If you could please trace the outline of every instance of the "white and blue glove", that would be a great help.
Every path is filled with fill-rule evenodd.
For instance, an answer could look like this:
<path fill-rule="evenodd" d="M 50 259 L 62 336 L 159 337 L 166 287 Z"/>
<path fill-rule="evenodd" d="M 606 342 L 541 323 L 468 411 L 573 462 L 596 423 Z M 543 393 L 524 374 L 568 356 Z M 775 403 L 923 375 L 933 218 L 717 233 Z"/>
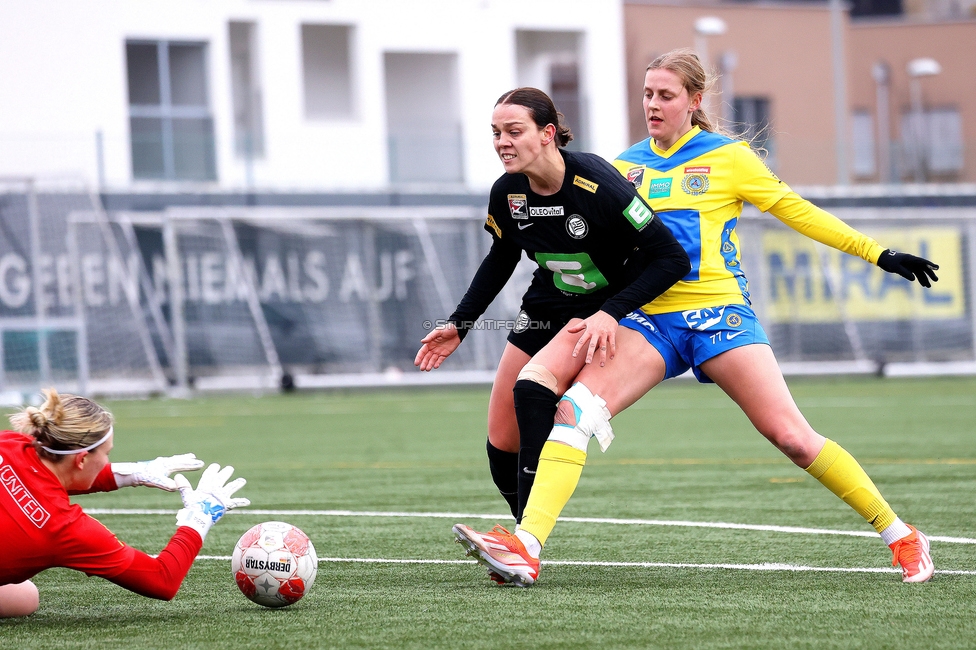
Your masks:
<path fill-rule="evenodd" d="M 246 480 L 239 477 L 226 484 L 235 469 L 231 466 L 227 466 L 222 469 L 216 464 L 210 464 L 201 476 L 197 488 L 194 490 L 187 479 L 181 474 L 175 475 L 174 480 L 183 500 L 184 508 L 177 512 L 177 527 L 188 526 L 197 531 L 203 539 L 211 527 L 229 510 L 250 505 L 248 498 L 233 498 L 233 494 L 246 484 Z"/>
<path fill-rule="evenodd" d="M 194 471 L 203 467 L 204 462 L 196 458 L 193 452 L 169 457 L 161 457 L 148 461 L 112 463 L 111 468 L 118 487 L 143 486 L 150 486 L 172 492 L 178 489 L 175 481 L 169 476 L 175 472 Z"/>

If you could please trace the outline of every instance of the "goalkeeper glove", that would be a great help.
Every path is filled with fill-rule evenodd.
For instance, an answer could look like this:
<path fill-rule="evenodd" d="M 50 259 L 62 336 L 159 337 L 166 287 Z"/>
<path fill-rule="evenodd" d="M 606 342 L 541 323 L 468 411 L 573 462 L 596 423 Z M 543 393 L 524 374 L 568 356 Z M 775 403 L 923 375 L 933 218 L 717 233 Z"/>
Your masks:
<path fill-rule="evenodd" d="M 177 484 L 169 476 L 175 472 L 192 471 L 202 468 L 204 464 L 202 460 L 199 460 L 191 453 L 167 457 L 158 457 L 151 461 L 111 463 L 112 472 L 119 488 L 133 486 L 150 486 L 172 492 L 177 490 Z"/>
<path fill-rule="evenodd" d="M 916 280 L 924 287 L 929 288 L 931 285 L 930 278 L 933 282 L 939 280 L 934 271 L 940 267 L 929 260 L 909 254 L 898 252 L 887 248 L 878 259 L 877 265 L 885 271 L 900 275 L 909 281 Z"/>
<path fill-rule="evenodd" d="M 210 464 L 201 476 L 197 487 L 194 491 L 187 479 L 181 474 L 175 475 L 174 480 L 180 492 L 184 506 L 177 514 L 177 527 L 188 526 L 197 531 L 203 539 L 211 527 L 228 511 L 234 508 L 251 505 L 247 498 L 232 498 L 234 493 L 246 484 L 246 480 L 240 477 L 224 485 L 234 471 L 233 466 L 227 466 L 222 469 L 216 464 Z"/>

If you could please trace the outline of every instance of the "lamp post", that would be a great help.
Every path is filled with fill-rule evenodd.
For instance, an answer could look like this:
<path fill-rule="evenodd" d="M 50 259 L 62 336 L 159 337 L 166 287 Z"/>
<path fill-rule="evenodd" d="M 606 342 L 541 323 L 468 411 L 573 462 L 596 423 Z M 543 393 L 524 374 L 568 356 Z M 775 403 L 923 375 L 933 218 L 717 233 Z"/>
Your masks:
<path fill-rule="evenodd" d="M 721 77 L 720 83 L 722 102 L 720 114 L 723 122 L 727 128 L 735 119 L 734 96 L 733 72 L 739 62 L 735 51 L 730 50 L 722 53 L 719 59 L 719 65 Z"/>
<path fill-rule="evenodd" d="M 876 112 L 878 147 L 878 169 L 879 183 L 890 183 L 895 179 L 892 171 L 890 121 L 890 69 L 887 63 L 883 61 L 879 61 L 872 66 L 872 75 L 876 84 Z"/>
<path fill-rule="evenodd" d="M 701 62 L 707 73 L 711 72 L 712 67 L 709 60 L 707 40 L 709 36 L 718 36 L 726 33 L 727 29 L 727 24 L 722 18 L 715 16 L 703 16 L 696 19 L 694 25 L 695 35 L 695 49 Z M 707 98 L 703 100 L 703 109 L 705 109 L 706 113 L 710 113 L 710 103 Z"/>
<path fill-rule="evenodd" d="M 924 151 L 926 143 L 926 136 L 921 79 L 939 74 L 942 70 L 941 65 L 935 60 L 931 58 L 917 58 L 910 61 L 906 67 L 910 80 L 910 97 L 911 101 L 914 144 L 914 169 L 916 182 L 924 182 L 926 178 L 926 169 Z"/>
<path fill-rule="evenodd" d="M 833 84 L 834 86 L 834 115 L 836 126 L 835 137 L 837 176 L 837 184 L 842 186 L 850 184 L 848 140 L 850 135 L 848 116 L 846 58 L 844 45 L 845 31 L 845 17 L 847 9 L 843 0 L 829 0 L 830 23 L 831 27 Z"/>

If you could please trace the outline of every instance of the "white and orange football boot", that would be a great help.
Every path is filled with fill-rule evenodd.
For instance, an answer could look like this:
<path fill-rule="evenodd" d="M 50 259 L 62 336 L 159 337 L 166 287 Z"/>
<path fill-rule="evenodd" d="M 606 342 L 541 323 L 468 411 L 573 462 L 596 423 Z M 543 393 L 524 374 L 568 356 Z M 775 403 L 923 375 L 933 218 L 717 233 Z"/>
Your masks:
<path fill-rule="evenodd" d="M 927 537 L 913 526 L 907 525 L 913 532 L 889 545 L 893 553 L 892 566 L 902 566 L 903 583 L 919 583 L 928 581 L 934 573 L 934 565 L 929 551 L 930 545 Z"/>
<path fill-rule="evenodd" d="M 466 554 L 473 557 L 488 569 L 489 577 L 497 583 L 510 583 L 520 587 L 528 587 L 536 581 L 540 568 L 540 560 L 531 556 L 516 535 L 511 533 L 500 525 L 496 525 L 491 532 L 480 533 L 463 524 L 456 524 L 452 529 L 458 543 L 466 547 Z"/>

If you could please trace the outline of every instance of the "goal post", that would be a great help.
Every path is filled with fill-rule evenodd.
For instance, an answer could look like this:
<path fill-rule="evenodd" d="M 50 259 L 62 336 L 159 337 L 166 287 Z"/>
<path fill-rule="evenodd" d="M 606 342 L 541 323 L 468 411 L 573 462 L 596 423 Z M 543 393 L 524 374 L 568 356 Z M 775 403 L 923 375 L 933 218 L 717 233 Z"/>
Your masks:
<path fill-rule="evenodd" d="M 172 208 L 163 214 L 168 261 L 177 260 L 167 279 L 171 287 L 178 285 L 181 307 L 171 310 L 183 320 L 173 328 L 175 338 L 182 337 L 186 347 L 188 383 L 199 389 L 266 387 L 284 377 L 298 387 L 323 387 L 337 384 L 436 382 L 440 380 L 490 382 L 508 332 L 503 325 L 476 335 L 452 357 L 448 369 L 412 378 L 412 362 L 422 336 L 451 312 L 488 248 L 481 211 L 462 207 L 428 208 L 366 208 Z M 485 317 L 488 323 L 514 322 L 519 301 L 508 289 Z M 521 267 L 521 281 L 526 282 L 526 267 Z"/>

